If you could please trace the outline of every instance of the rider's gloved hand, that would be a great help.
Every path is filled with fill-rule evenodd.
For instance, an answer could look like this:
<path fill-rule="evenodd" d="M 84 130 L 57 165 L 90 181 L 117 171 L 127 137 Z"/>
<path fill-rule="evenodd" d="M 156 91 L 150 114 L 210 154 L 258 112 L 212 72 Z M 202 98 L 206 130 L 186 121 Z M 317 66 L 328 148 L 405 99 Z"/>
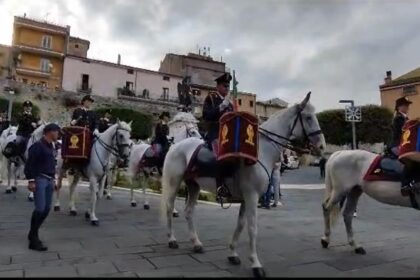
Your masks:
<path fill-rule="evenodd" d="M 38 125 L 34 122 L 31 123 L 32 127 L 36 128 L 37 126 Z"/>
<path fill-rule="evenodd" d="M 230 101 L 228 97 L 225 97 L 223 101 L 219 106 L 219 109 L 222 111 L 226 109 L 230 104 Z"/>

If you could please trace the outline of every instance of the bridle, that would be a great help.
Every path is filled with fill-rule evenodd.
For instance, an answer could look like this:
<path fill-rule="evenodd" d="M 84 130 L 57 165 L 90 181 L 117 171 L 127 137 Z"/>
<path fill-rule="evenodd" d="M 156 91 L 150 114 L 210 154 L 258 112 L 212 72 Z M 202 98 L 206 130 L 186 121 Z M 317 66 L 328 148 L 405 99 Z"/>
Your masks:
<path fill-rule="evenodd" d="M 279 146 L 298 152 L 309 153 L 308 147 L 300 147 L 296 145 L 292 144 L 292 140 L 288 137 L 283 136 L 270 131 L 260 127 L 259 129 L 259 133 L 267 138 L 272 144 Z M 304 107 L 300 106 L 299 105 L 297 113 L 292 126 L 289 131 L 288 135 L 292 135 L 296 127 L 298 122 L 299 122 L 301 126 L 303 131 L 304 139 L 305 143 L 310 143 L 310 137 L 322 134 L 322 132 L 320 129 L 309 133 L 308 134 L 306 130 L 303 121 L 302 110 L 303 112 Z M 283 143 L 277 139 L 273 138 L 273 136 L 285 141 L 287 142 Z"/>

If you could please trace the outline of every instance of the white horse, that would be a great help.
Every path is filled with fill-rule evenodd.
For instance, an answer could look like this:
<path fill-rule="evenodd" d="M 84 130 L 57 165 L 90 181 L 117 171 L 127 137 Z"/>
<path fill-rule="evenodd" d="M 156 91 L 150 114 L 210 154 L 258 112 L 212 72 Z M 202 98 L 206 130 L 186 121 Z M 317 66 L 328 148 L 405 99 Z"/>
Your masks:
<path fill-rule="evenodd" d="M 310 93 L 302 102 L 273 115 L 264 123 L 260 127 L 259 139 L 258 163 L 247 167 L 242 163 L 239 169 L 237 169 L 231 178 L 226 179 L 226 184 L 234 193 L 235 189 L 243 199 L 241 204 L 236 228 L 229 246 L 230 252 L 228 259 L 232 264 L 238 265 L 240 261 L 236 249 L 239 237 L 247 220 L 250 243 L 252 268 L 255 276 L 259 277 L 266 275 L 257 256 L 256 238 L 257 234 L 257 206 L 259 197 L 267 190 L 270 173 L 275 163 L 279 161 L 283 146 L 293 138 L 302 138 L 306 135 L 313 146 L 319 149 L 325 148 L 325 141 L 319 126 L 315 113 L 315 108 L 309 104 Z M 197 148 L 204 143 L 201 139 L 194 138 L 188 138 L 172 146 L 168 153 L 164 164 L 162 182 L 162 214 L 166 215 L 169 244 L 169 248 L 179 248 L 174 234 L 172 218 L 172 212 L 177 191 L 184 177 L 188 165 Z M 203 246 L 198 237 L 193 221 L 193 212 L 199 195 L 200 187 L 204 187 L 208 191 L 215 192 L 216 186 L 214 178 L 207 176 L 203 173 L 202 177 L 186 180 L 188 195 L 185 211 L 190 236 L 195 253 L 203 253 Z"/>
<path fill-rule="evenodd" d="M 342 214 L 344 219 L 349 245 L 354 249 L 356 254 L 366 254 L 365 249 L 354 240 L 352 224 L 353 213 L 355 212 L 360 195 L 364 192 L 372 198 L 380 202 L 392 205 L 407 207 L 413 207 L 409 197 L 402 196 L 401 191 L 401 183 L 389 181 L 365 181 L 364 177 L 373 162 L 378 155 L 367 151 L 359 150 L 349 151 L 340 151 L 333 153 L 326 163 L 326 182 L 325 196 L 323 204 L 323 210 L 325 226 L 325 231 L 321 241 L 323 247 L 327 248 L 330 242 L 331 229 L 340 213 L 341 208 L 340 201 L 346 197 L 346 203 Z M 416 194 L 415 201 L 420 202 L 418 194 Z"/>
<path fill-rule="evenodd" d="M 144 181 L 145 177 L 148 178 L 152 168 L 144 167 L 139 168 L 139 163 L 146 157 L 152 157 L 153 153 L 150 144 L 141 143 L 133 146 L 129 161 L 128 171 L 128 175 L 131 191 L 131 206 L 134 207 L 138 205 L 135 199 L 134 192 L 133 180 L 137 178 L 140 182 L 142 188 L 143 198 L 143 206 L 146 210 L 150 209 L 148 198 L 146 191 L 146 184 Z M 201 139 L 202 137 L 198 130 L 198 125 L 197 127 L 198 120 L 190 113 L 180 112 L 168 123 L 169 129 L 169 138 L 173 138 L 173 142 L 177 143 L 187 138 L 192 137 Z M 178 213 L 174 208 L 173 214 L 177 217 Z"/>
<path fill-rule="evenodd" d="M 82 175 L 84 175 L 89 179 L 91 195 L 91 206 L 85 214 L 86 219 L 90 218 L 91 224 L 96 226 L 99 225 L 99 221 L 96 215 L 96 208 L 97 198 L 102 196 L 103 190 L 102 188 L 98 187 L 106 172 L 110 157 L 113 154 L 123 159 L 128 158 L 130 151 L 131 122 L 129 123 L 117 120 L 117 123 L 108 128 L 105 132 L 100 133 L 95 130 L 94 135 L 94 140 L 91 151 L 90 160 L 87 166 L 76 170 L 70 185 L 70 204 L 69 202 L 70 213 L 73 217 L 77 215 L 77 210 L 75 206 L 75 189 Z M 63 166 L 63 159 L 58 162 L 58 175 L 56 197 L 56 201 L 54 209 L 57 212 L 60 208 L 60 191 L 62 184 L 62 179 L 68 167 Z"/>
<path fill-rule="evenodd" d="M 7 186 L 6 193 L 11 193 L 17 191 L 17 180 L 19 176 L 22 172 L 24 165 L 24 163 L 19 155 L 8 159 L 2 154 L 2 167 L 6 165 L 7 169 L 8 184 Z M 16 140 L 17 127 L 10 127 L 3 132 L 1 137 L 1 152 L 5 148 L 7 144 L 11 142 Z M 36 128 L 29 139 L 23 156 L 26 160 L 29 148 L 37 141 L 41 139 L 43 134 L 43 130 L 45 126 L 45 121 L 40 126 Z M 29 201 L 33 201 L 33 193 L 29 192 L 28 197 Z M 12 175 L 14 179 L 14 184 L 15 185 L 11 186 Z"/>

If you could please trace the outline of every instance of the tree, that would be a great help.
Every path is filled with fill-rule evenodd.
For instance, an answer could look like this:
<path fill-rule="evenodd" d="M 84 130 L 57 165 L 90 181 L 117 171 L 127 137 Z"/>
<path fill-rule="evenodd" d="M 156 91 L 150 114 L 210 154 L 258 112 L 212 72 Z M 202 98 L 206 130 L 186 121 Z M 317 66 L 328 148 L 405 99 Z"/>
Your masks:
<path fill-rule="evenodd" d="M 99 116 L 103 116 L 107 110 L 111 109 L 113 118 L 128 122 L 133 121 L 132 126 L 132 131 L 131 136 L 136 139 L 144 139 L 148 138 L 151 134 L 152 130 L 152 120 L 151 116 L 130 109 L 120 108 L 100 108 L 95 110 Z"/>
<path fill-rule="evenodd" d="M 19 114 L 23 112 L 23 103 L 21 102 L 15 101 L 13 102 L 12 113 L 12 121 L 16 121 Z M 9 100 L 4 98 L 0 98 L 0 112 L 8 112 Z M 33 104 L 33 108 L 32 111 L 34 115 L 39 116 L 40 116 L 40 110 L 38 106 L 35 105 L 37 104 Z"/>
<path fill-rule="evenodd" d="M 372 144 L 377 143 L 387 143 L 391 137 L 392 132 L 391 127 L 393 115 L 389 109 L 375 105 L 362 106 L 362 122 L 356 124 L 357 142 L 366 143 Z M 327 110 L 317 114 L 318 120 L 326 139 L 326 142 L 330 144 L 341 145 L 352 143 L 352 132 L 351 123 L 345 121 L 344 109 L 338 109 L 336 110 Z"/>

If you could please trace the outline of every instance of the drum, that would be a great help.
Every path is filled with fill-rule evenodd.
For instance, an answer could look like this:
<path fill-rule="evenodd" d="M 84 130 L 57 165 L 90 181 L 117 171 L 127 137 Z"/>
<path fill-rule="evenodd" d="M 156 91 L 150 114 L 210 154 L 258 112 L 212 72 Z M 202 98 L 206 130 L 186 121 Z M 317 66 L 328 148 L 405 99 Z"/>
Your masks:
<path fill-rule="evenodd" d="M 404 125 L 399 150 L 399 158 L 401 162 L 407 161 L 411 161 L 420 162 L 420 121 L 416 120 L 410 120 Z"/>
<path fill-rule="evenodd" d="M 67 161 L 85 161 L 89 160 L 90 156 L 91 148 L 91 133 L 89 129 L 85 127 L 69 126 L 62 129 L 63 134 L 62 141 L 62 158 Z"/>
<path fill-rule="evenodd" d="M 250 113 L 244 112 L 230 112 L 223 115 L 220 120 L 219 127 L 219 146 L 217 158 L 218 161 L 233 161 L 244 158 L 245 164 L 250 165 L 257 163 L 258 153 L 258 118 Z"/>

